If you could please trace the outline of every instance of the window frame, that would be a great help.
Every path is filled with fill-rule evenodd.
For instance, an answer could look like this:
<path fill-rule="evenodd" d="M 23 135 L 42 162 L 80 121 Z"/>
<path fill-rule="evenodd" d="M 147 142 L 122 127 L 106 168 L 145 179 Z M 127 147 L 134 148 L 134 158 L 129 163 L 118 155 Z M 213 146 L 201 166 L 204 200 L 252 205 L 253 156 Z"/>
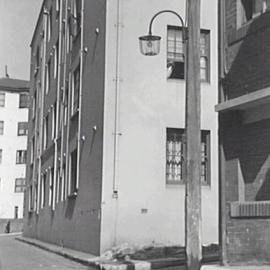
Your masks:
<path fill-rule="evenodd" d="M 27 150 L 16 150 L 16 164 L 26 164 L 27 162 Z"/>
<path fill-rule="evenodd" d="M 30 107 L 29 106 L 29 97 L 28 93 L 20 93 L 19 96 L 19 108 L 21 109 Z"/>
<path fill-rule="evenodd" d="M 186 148 L 185 141 L 186 143 L 185 130 L 182 128 L 167 128 L 166 131 L 166 160 L 165 173 L 166 185 L 170 186 L 171 185 L 184 185 L 185 183 L 184 169 L 185 164 L 186 152 Z M 168 145 L 168 139 L 170 135 L 171 137 L 173 133 L 176 134 L 175 138 L 178 138 L 177 137 L 182 139 L 182 141 L 180 141 L 181 145 L 180 147 L 182 152 L 180 159 L 178 155 L 178 161 L 179 163 L 179 159 L 182 164 L 180 165 L 181 175 L 180 180 L 169 180 L 168 177 L 168 170 L 169 172 L 168 166 L 171 164 L 168 164 L 168 158 L 169 154 Z M 201 146 L 204 141 L 206 144 L 206 153 L 205 162 L 206 162 L 204 175 L 206 175 L 205 177 L 205 181 L 201 181 L 201 185 L 210 186 L 211 184 L 211 131 L 202 129 L 201 132 Z M 171 158 L 173 164 L 176 161 L 172 159 Z M 175 151 L 176 147 L 177 146 L 173 146 Z M 201 171 L 203 167 L 201 164 Z M 201 180 L 202 178 L 202 172 L 201 174 Z"/>
<path fill-rule="evenodd" d="M 4 135 L 4 122 L 2 119 L 0 122 L 0 135 Z"/>
<path fill-rule="evenodd" d="M 23 193 L 25 191 L 26 187 L 26 178 L 25 178 L 19 177 L 21 178 L 15 178 L 15 182 L 14 191 L 16 193 Z M 17 184 L 19 183 L 17 182 L 23 182 L 21 183 Z"/>
<path fill-rule="evenodd" d="M 0 92 L 0 107 L 5 107 L 6 93 L 2 92 Z"/>
<path fill-rule="evenodd" d="M 172 25 L 167 25 L 167 80 L 185 80 L 186 66 L 185 59 L 186 61 L 186 45 L 183 41 L 183 28 L 178 26 Z M 200 63 L 202 58 L 206 60 L 207 65 L 205 69 L 206 69 L 206 78 L 203 80 L 201 74 L 202 70 L 202 66 L 200 65 L 200 74 L 201 82 L 206 83 L 210 83 L 211 75 L 211 31 L 208 29 L 200 29 Z M 206 43 L 204 51 L 201 42 L 203 36 Z M 177 54 L 183 61 L 176 61 Z M 169 71 L 169 69 L 172 69 L 176 67 L 175 71 L 173 70 Z M 178 78 L 178 74 L 181 70 L 180 76 Z M 169 39 L 172 35 L 174 39 Z M 174 34 L 170 34 L 173 30 Z M 171 44 L 169 43 L 173 43 L 173 47 Z M 174 56 L 168 56 L 172 54 Z M 181 66 L 178 64 L 181 63 Z"/>
<path fill-rule="evenodd" d="M 28 134 L 28 122 L 18 122 L 17 131 L 17 136 L 27 136 Z M 24 132 L 20 133 L 21 129 L 22 131 Z"/>

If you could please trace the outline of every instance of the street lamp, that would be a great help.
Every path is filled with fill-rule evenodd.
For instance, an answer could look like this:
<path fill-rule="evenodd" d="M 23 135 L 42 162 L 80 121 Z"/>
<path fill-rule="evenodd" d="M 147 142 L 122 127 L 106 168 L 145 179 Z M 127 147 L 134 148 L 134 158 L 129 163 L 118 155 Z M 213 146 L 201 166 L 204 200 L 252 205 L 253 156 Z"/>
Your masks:
<path fill-rule="evenodd" d="M 150 21 L 148 35 L 139 37 L 140 50 L 143 55 L 150 56 L 157 55 L 160 51 L 160 36 L 152 35 L 152 25 L 155 18 L 162 13 L 171 13 L 177 16 L 181 22 L 182 30 L 183 42 L 187 44 L 185 52 L 186 56 L 185 72 L 186 88 L 185 124 L 186 142 L 185 174 L 186 180 L 185 209 L 185 240 L 187 260 L 187 270 L 200 270 L 202 254 L 201 239 L 201 186 L 200 182 L 201 166 L 201 154 L 200 105 L 200 23 L 200 0 L 188 0 L 188 25 L 187 30 L 181 16 L 177 13 L 171 10 L 163 10 L 155 14 Z"/>
<path fill-rule="evenodd" d="M 152 35 L 152 25 L 155 18 L 159 15 L 163 13 L 171 13 L 177 16 L 180 20 L 183 31 L 183 39 L 184 43 L 186 39 L 185 27 L 184 22 L 181 16 L 177 13 L 171 10 L 162 10 L 154 15 L 151 20 L 149 26 L 149 30 L 147 35 L 139 37 L 140 50 L 143 55 L 149 56 L 153 56 L 159 54 L 160 50 L 160 43 L 161 37 L 156 35 Z"/>

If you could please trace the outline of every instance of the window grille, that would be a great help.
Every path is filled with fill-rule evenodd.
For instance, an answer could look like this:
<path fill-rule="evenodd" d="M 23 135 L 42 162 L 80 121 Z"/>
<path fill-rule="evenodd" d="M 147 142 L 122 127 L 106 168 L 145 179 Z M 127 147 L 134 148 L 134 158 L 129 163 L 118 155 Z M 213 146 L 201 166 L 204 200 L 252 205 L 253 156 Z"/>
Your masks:
<path fill-rule="evenodd" d="M 186 154 L 185 149 L 185 138 L 184 129 L 167 128 L 166 154 L 166 184 L 183 184 L 185 180 L 184 175 L 184 170 L 185 162 L 184 164 Z M 202 130 L 201 133 L 201 184 L 210 184 L 210 130 Z"/>

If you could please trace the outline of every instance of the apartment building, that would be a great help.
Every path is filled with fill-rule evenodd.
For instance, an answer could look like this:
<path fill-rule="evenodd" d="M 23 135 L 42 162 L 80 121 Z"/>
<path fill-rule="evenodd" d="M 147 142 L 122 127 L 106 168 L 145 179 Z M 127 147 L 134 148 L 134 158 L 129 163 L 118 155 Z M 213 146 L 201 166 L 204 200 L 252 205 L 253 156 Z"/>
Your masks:
<path fill-rule="evenodd" d="M 23 197 L 25 188 L 27 147 L 28 119 L 28 103 L 29 81 L 7 78 L 0 78 L 0 219 L 21 219 L 23 216 Z"/>
<path fill-rule="evenodd" d="M 175 10 L 185 19 L 185 3 L 176 0 L 166 1 L 124 1 L 44 0 L 31 44 L 31 75 L 30 92 L 32 103 L 30 110 L 27 177 L 28 185 L 26 196 L 24 230 L 25 235 L 63 246 L 95 254 L 99 254 L 114 246 L 126 243 L 136 246 L 157 244 L 168 245 L 185 245 L 184 225 L 185 221 L 184 201 L 185 195 L 185 180 L 183 175 L 184 147 L 185 91 L 184 68 L 184 50 L 181 25 L 176 15 L 164 14 L 155 20 L 154 31 L 162 37 L 161 52 L 159 56 L 148 58 L 140 54 L 138 37 L 146 33 L 150 19 L 157 12 L 164 9 Z M 215 0 L 202 3 L 201 36 L 202 151 L 202 238 L 204 244 L 216 243 L 218 239 L 218 165 L 217 114 L 214 110 L 218 95 L 217 64 L 217 5 Z"/>
<path fill-rule="evenodd" d="M 244 262 L 256 262 L 260 264 L 269 263 L 269 256 L 270 240 L 269 236 L 270 222 L 270 194 L 269 190 L 270 184 L 269 164 L 270 146 L 269 136 L 270 128 L 270 112 L 269 108 L 270 94 L 270 71 L 269 67 L 270 61 L 270 1 L 259 1 L 229 0 L 220 2 L 220 75 L 221 79 L 219 104 L 215 108 L 219 112 L 221 177 L 220 186 L 220 214 L 221 226 L 220 236 L 222 247 L 222 254 L 224 263 L 232 264 Z"/>

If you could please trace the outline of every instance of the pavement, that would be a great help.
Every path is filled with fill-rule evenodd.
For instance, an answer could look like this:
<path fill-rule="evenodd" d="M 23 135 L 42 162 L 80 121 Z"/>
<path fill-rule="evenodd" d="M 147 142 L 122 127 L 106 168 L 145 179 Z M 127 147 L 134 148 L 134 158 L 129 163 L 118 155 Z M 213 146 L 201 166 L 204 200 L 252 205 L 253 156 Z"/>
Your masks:
<path fill-rule="evenodd" d="M 6 234 L 0 236 L 0 269 L 3 270 L 51 270 L 55 269 L 60 270 L 96 270 L 96 268 L 88 266 L 82 264 L 68 259 L 48 251 L 15 240 L 16 234 Z"/>
<path fill-rule="evenodd" d="M 95 269 L 114 270 L 146 270 L 155 269 L 178 270 L 185 270 L 185 258 L 167 258 L 157 259 L 145 261 L 132 260 L 126 261 L 105 261 L 93 255 L 54 245 L 34 239 L 21 236 L 17 236 L 16 240 L 32 245 L 53 253 L 57 254 L 74 261 L 90 267 Z M 222 266 L 217 263 L 219 262 L 212 262 L 206 261 L 204 265 L 202 265 L 201 270 L 270 270 L 270 265 L 254 266 L 250 265 L 248 266 L 244 265 L 238 266 Z"/>

